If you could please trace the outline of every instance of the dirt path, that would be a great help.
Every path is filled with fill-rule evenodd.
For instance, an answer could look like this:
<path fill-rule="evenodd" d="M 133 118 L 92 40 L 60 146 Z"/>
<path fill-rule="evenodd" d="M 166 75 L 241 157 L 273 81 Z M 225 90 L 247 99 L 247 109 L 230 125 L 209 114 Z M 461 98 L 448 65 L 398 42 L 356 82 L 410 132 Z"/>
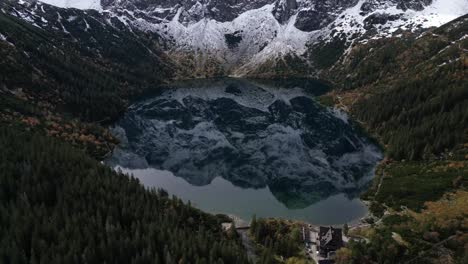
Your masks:
<path fill-rule="evenodd" d="M 419 255 L 412 259 L 406 262 L 404 264 L 415 263 L 413 262 L 424 256 L 429 252 L 435 250 L 437 250 L 440 246 L 444 244 L 450 240 L 451 240 L 457 237 L 457 235 L 453 235 L 433 245 L 430 249 L 420 252 Z"/>
<path fill-rule="evenodd" d="M 385 177 L 385 172 L 383 169 L 382 173 L 381 177 L 380 177 L 376 192 L 375 193 L 375 198 L 378 195 L 381 189 L 381 187 L 383 183 L 383 181 Z"/>

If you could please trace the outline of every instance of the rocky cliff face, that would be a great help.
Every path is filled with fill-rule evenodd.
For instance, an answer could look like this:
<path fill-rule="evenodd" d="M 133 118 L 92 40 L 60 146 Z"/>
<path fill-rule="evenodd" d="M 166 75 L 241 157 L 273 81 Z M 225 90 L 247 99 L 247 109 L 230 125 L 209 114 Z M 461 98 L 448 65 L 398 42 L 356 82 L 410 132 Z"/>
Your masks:
<path fill-rule="evenodd" d="M 175 1 L 124 0 L 126 1 L 102 1 L 103 8 L 116 13 L 126 14 L 130 24 L 143 30 L 160 34 L 166 41 L 167 52 L 181 64 L 190 66 L 191 72 L 196 77 L 223 75 L 267 77 L 290 74 L 304 76 L 312 76 L 317 73 L 316 63 L 311 58 L 311 47 L 329 42 L 339 41 L 345 43 L 342 51 L 353 42 L 366 40 L 375 37 L 379 38 L 397 35 L 400 30 L 418 30 L 426 27 L 437 26 L 468 11 L 468 2 L 464 0 L 455 0 L 448 4 L 440 0 L 265 0 L 252 1 L 240 0 L 221 1 L 217 0 L 193 1 L 195 0 Z"/>
<path fill-rule="evenodd" d="M 161 38 L 161 45 L 180 68 L 188 70 L 179 72 L 180 77 L 202 77 L 223 75 L 242 76 L 271 77 L 287 75 L 310 76 L 317 74 L 319 62 L 314 60 L 316 47 L 339 42 L 339 57 L 353 43 L 366 41 L 373 38 L 382 38 L 399 35 L 403 31 L 421 31 L 425 28 L 439 26 L 468 12 L 468 0 L 453 0 L 449 2 L 442 0 L 258 0 L 254 1 L 238 0 L 101 0 L 99 8 L 108 21 L 119 21 L 121 25 L 135 31 L 143 31 Z M 97 0 L 82 0 L 80 5 L 63 0 L 43 0 L 47 2 L 66 7 L 95 6 Z"/>
<path fill-rule="evenodd" d="M 190 23 L 197 22 L 203 19 L 213 19 L 220 22 L 232 21 L 238 16 L 246 11 L 259 8 L 265 5 L 274 3 L 276 0 L 260 0 L 256 1 L 236 0 L 204 0 L 200 1 L 190 0 L 184 0 L 180 1 L 170 0 L 153 1 L 149 0 L 103 0 L 102 4 L 105 9 L 125 9 L 135 11 L 145 11 L 158 18 L 169 20 L 173 19 L 179 9 L 182 9 L 179 19 L 180 22 L 186 25 Z"/>
<path fill-rule="evenodd" d="M 184 0 L 180 1 L 170 0 L 162 0 L 158 1 L 148 0 L 101 0 L 102 7 L 105 9 L 124 9 L 134 11 L 143 11 L 157 18 L 168 20 L 172 20 L 176 15 L 179 9 L 183 9 L 179 17 L 179 22 L 185 25 L 198 22 L 203 19 L 211 19 L 221 22 L 226 22 L 231 21 L 247 11 L 260 8 L 266 5 L 273 5 L 272 13 L 279 23 L 284 24 L 294 15 L 298 15 L 297 27 L 302 30 L 308 31 L 320 29 L 328 24 L 336 18 L 342 10 L 361 4 L 361 8 L 362 14 L 367 14 L 387 6 L 393 6 L 397 9 L 403 11 L 413 10 L 416 11 L 421 11 L 431 4 L 433 0 L 366 0 L 362 1 L 356 0 L 258 0 L 254 1 L 240 0 Z"/>

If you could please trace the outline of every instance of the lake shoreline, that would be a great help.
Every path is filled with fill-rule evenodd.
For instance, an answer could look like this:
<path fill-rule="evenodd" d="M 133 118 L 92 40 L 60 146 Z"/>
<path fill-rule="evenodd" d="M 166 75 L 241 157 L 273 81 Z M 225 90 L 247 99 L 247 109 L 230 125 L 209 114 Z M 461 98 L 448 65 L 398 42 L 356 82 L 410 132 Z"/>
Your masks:
<path fill-rule="evenodd" d="M 212 213 L 233 214 L 248 221 L 252 215 L 262 218 L 292 219 L 309 223 L 324 223 L 338 226 L 342 223 L 358 223 L 368 216 L 368 208 L 358 197 L 372 180 L 376 163 L 381 159 L 381 152 L 357 129 L 345 113 L 325 107 L 317 101 L 310 83 L 285 83 L 293 86 L 286 88 L 269 84 L 250 83 L 246 80 L 221 79 L 213 81 L 206 80 L 168 85 L 169 89 L 154 97 L 145 98 L 129 107 L 128 111 L 115 126 L 116 136 L 121 142 L 111 158 L 110 166 L 121 166 L 129 174 L 134 174 L 145 186 L 162 188 L 203 210 Z"/>
<path fill-rule="evenodd" d="M 345 223 L 350 227 L 361 227 L 369 224 L 364 221 L 371 216 L 369 209 L 369 202 L 358 198 L 354 198 L 366 208 L 366 212 L 357 218 L 340 224 L 332 223 L 326 223 L 320 224 L 310 220 L 300 219 L 292 217 L 285 217 L 263 216 L 258 214 L 258 211 L 253 210 L 252 213 L 243 217 L 237 214 L 221 210 L 215 210 L 203 207 L 193 200 L 182 197 L 179 195 L 170 191 L 172 187 L 166 188 L 161 185 L 153 183 L 149 184 L 148 179 L 150 181 L 167 177 L 179 181 L 172 184 L 176 185 L 180 185 L 181 182 L 186 182 L 182 178 L 174 176 L 171 172 L 163 172 L 163 175 L 157 173 L 160 171 L 154 169 L 138 170 L 131 170 L 116 166 L 114 170 L 122 172 L 130 177 L 133 177 L 138 179 L 142 185 L 149 189 L 154 188 L 162 188 L 169 192 L 170 195 L 174 195 L 183 199 L 185 203 L 189 203 L 193 206 L 212 215 L 221 214 L 231 217 L 237 226 L 248 226 L 250 222 L 250 218 L 255 215 L 259 218 L 272 219 L 281 219 L 309 225 L 316 227 L 323 226 L 327 226 L 342 227 Z M 217 187 L 216 183 L 223 183 L 234 186 L 227 181 L 221 178 L 218 178 L 213 181 Z M 223 208 L 226 204 L 221 203 L 221 208 Z M 141 171 L 146 171 L 149 173 L 142 174 Z M 237 197 L 243 196 L 241 194 Z"/>

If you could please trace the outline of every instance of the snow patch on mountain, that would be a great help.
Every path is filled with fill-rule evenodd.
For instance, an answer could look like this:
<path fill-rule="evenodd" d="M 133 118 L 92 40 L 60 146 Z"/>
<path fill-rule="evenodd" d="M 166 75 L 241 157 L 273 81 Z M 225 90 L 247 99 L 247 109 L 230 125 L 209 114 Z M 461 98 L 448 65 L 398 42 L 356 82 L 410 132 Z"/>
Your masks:
<path fill-rule="evenodd" d="M 258 66 L 269 61 L 281 60 L 286 56 L 292 54 L 297 56 L 301 56 L 305 54 L 307 50 L 306 43 L 311 40 L 313 36 L 318 34 L 312 32 L 312 33 L 301 31 L 294 26 L 298 15 L 293 15 L 285 26 L 278 23 L 277 22 L 276 29 L 277 34 L 261 51 L 254 55 L 250 61 L 244 65 L 243 65 L 233 74 L 239 76 L 245 75 L 247 74 Z"/>
<path fill-rule="evenodd" d="M 180 8 L 171 21 L 159 23 L 152 23 L 143 19 L 135 20 L 134 25 L 147 31 L 157 32 L 174 43 L 171 52 L 192 51 L 198 54 L 211 55 L 225 61 L 227 67 L 234 66 L 242 68 L 237 72 L 245 72 L 252 65 L 257 65 L 269 59 L 281 57 L 291 53 L 300 54 L 306 52 L 306 44 L 312 34 L 298 30 L 294 25 L 296 16 L 291 17 L 288 23 L 284 25 L 280 24 L 272 13 L 274 5 L 267 5 L 261 8 L 250 10 L 243 13 L 231 22 L 220 22 L 206 18 L 192 24 L 184 25 L 179 18 L 184 9 Z M 229 35 L 233 38 L 234 43 L 229 43 Z"/>
<path fill-rule="evenodd" d="M 422 26 L 426 28 L 429 27 L 437 27 L 442 25 L 468 13 L 468 0 L 449 0 L 451 1 L 443 0 L 434 0 L 433 4 L 429 6 L 424 10 L 414 15 L 413 20 L 416 23 L 421 22 Z"/>
<path fill-rule="evenodd" d="M 155 33 L 161 36 L 162 45 L 170 56 L 184 65 L 191 65 L 202 72 L 209 66 L 217 73 L 244 76 L 254 72 L 257 68 L 288 67 L 292 64 L 309 67 L 307 57 L 310 51 L 308 47 L 324 41 L 333 41 L 338 38 L 346 41 L 348 46 L 355 41 L 365 42 L 370 39 L 400 36 L 403 30 L 420 30 L 424 28 L 440 26 L 468 12 L 468 0 L 439 0 L 425 1 L 420 8 L 401 8 L 401 0 L 352 0 L 343 2 L 328 0 L 322 2 L 317 0 L 261 0 L 245 2 L 241 1 L 230 7 L 228 3 L 221 4 L 210 1 L 166 1 L 156 4 L 149 1 L 142 4 L 143 8 L 137 8 L 134 0 L 118 1 L 101 5 L 100 0 L 43 0 L 43 2 L 62 7 L 99 10 L 109 25 L 115 26 L 112 21 L 119 21 L 131 31 L 136 29 Z M 59 17 L 58 26 L 67 33 Z M 219 13 L 213 12 L 217 8 L 222 8 Z M 28 16 L 22 18 L 32 23 Z M 85 21 L 85 25 L 88 30 L 89 24 Z M 39 24 L 48 22 L 42 20 Z"/>
<path fill-rule="evenodd" d="M 323 31 L 331 37 L 335 37 L 344 34 L 349 39 L 362 35 L 371 30 L 374 30 L 371 37 L 376 38 L 391 37 L 397 30 L 417 30 L 423 28 L 438 27 L 468 13 L 468 0 L 434 0 L 431 5 L 427 6 L 424 10 L 420 11 L 409 9 L 405 11 L 398 8 L 396 4 L 390 2 L 384 3 L 378 8 L 367 14 L 363 13 L 364 6 L 370 0 L 360 0 L 356 5 L 342 12 L 335 21 L 328 26 L 328 30 Z"/>
<path fill-rule="evenodd" d="M 306 11 L 316 10 L 318 3 L 302 1 L 293 1 L 292 8 L 287 10 L 288 14 L 280 13 L 281 19 L 278 19 L 278 7 L 286 6 L 286 1 L 281 1 L 243 12 L 230 22 L 220 22 L 205 16 L 207 5 L 198 2 L 185 11 L 183 5 L 174 10 L 158 10 L 158 14 L 164 12 L 174 14 L 167 17 L 153 16 L 151 20 L 140 16 L 131 23 L 141 29 L 159 33 L 172 44 L 168 45 L 170 52 L 192 52 L 197 57 L 207 57 L 214 58 L 234 76 L 240 76 L 247 75 L 266 63 L 278 63 L 287 65 L 286 57 L 303 59 L 308 51 L 307 44 L 313 44 L 321 40 L 331 41 L 337 37 L 346 39 L 349 43 L 355 40 L 365 41 L 371 38 L 381 38 L 399 35 L 398 30 L 419 30 L 423 28 L 440 26 L 468 12 L 468 0 L 453 0 L 449 2 L 442 0 L 434 0 L 431 4 L 421 11 L 410 9 L 403 10 L 396 1 L 381 1 L 359 0 L 354 6 L 347 8 L 335 3 L 327 7 L 327 16 L 332 18 L 331 23 L 319 29 L 308 32 L 299 30 L 296 26 L 299 13 Z M 182 19 L 182 15 L 188 13 L 193 17 L 200 17 L 200 20 L 187 20 L 187 14 Z M 146 15 L 151 16 L 154 11 L 146 10 Z M 232 44 L 228 38 L 237 42 Z M 370 10 L 369 5 L 373 6 Z"/>
<path fill-rule="evenodd" d="M 59 7 L 66 8 L 89 9 L 93 9 L 100 10 L 104 9 L 102 8 L 100 0 L 41 0 L 41 2 L 42 2 Z"/>

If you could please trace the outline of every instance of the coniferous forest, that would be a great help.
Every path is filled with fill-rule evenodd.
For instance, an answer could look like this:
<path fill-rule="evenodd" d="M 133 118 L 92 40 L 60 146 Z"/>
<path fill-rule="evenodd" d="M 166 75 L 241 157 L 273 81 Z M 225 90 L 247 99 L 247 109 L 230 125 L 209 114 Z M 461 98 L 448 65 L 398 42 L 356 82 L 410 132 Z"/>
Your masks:
<path fill-rule="evenodd" d="M 101 163 L 119 142 L 108 132 L 107 125 L 125 112 L 130 100 L 146 92 L 152 92 L 184 71 L 162 51 L 159 34 L 129 29 L 117 19 L 108 19 L 103 13 L 44 6 L 44 19 L 51 22 L 41 28 L 20 16 L 38 9 L 34 0 L 27 6 L 8 0 L 0 3 L 0 263 L 159 263 L 163 264 L 204 263 L 248 263 L 246 252 L 234 229 L 224 233 L 220 224 L 227 218 L 205 213 L 160 190 L 147 190 L 136 179 L 115 171 Z M 352 242 L 337 254 L 337 264 L 384 263 L 427 263 L 449 256 L 452 263 L 465 264 L 468 259 L 467 185 L 468 181 L 468 60 L 466 54 L 468 47 L 468 14 L 451 23 L 423 34 L 404 32 L 397 38 L 372 39 L 365 43 L 356 43 L 344 54 L 347 43 L 342 39 L 311 47 L 318 76 L 334 84 L 336 89 L 322 99 L 347 110 L 384 149 L 387 159 L 377 168 L 375 181 L 363 197 L 370 202 L 371 217 L 367 229 L 349 231 L 368 242 Z M 282 220 L 260 219 L 254 221 L 249 236 L 256 244 L 260 263 L 280 263 L 285 258 L 303 256 L 298 226 Z M 273 69 L 268 65 L 263 70 L 288 75 L 303 71 L 304 63 L 294 56 L 292 64 Z M 202 71 L 185 66 L 185 71 Z M 57 19 L 58 16 L 82 19 Z"/>
<path fill-rule="evenodd" d="M 61 25 L 50 24 L 50 29 L 46 31 L 9 14 L 0 13 L 0 25 L 5 41 L 0 42 L 0 205 L 0 263 L 247 263 L 246 255 L 239 241 L 221 230 L 221 218 L 201 212 L 160 190 L 147 190 L 136 180 L 112 170 L 95 159 L 102 159 L 116 141 L 99 123 L 115 118 L 123 112 L 130 97 L 159 84 L 162 78 L 167 78 L 170 65 L 165 65 L 156 43 L 149 35 L 144 37 L 103 24 L 99 13 L 87 14 L 78 10 L 60 10 L 70 16 L 84 16 L 92 29 L 75 21 L 65 21 L 79 41 L 53 28 Z M 18 7 L 7 2 L 0 3 L 1 7 L 12 12 Z M 47 5 L 50 16 L 51 21 L 58 10 Z"/>
<path fill-rule="evenodd" d="M 370 210 L 375 217 L 368 220 L 372 228 L 353 230 L 351 234 L 368 238 L 370 243 L 354 242 L 338 253 L 337 264 L 382 263 L 437 263 L 443 258 L 450 259 L 449 263 L 466 263 L 468 257 L 466 233 L 468 229 L 466 222 L 468 216 L 466 204 L 468 177 L 468 129 L 468 92 L 466 52 L 468 41 L 464 36 L 468 27 L 468 20 L 466 15 L 450 23 L 422 34 L 405 33 L 405 37 L 377 40 L 354 46 L 349 55 L 328 72 L 328 76 L 334 79 L 341 89 L 331 101 L 347 109 L 385 149 L 387 159 L 377 168 L 375 182 L 362 197 L 371 202 Z"/>
<path fill-rule="evenodd" d="M 221 228 L 221 219 L 195 209 L 176 198 L 170 197 L 163 190 L 146 190 L 137 180 L 116 172 L 88 157 L 84 153 L 56 140 L 37 133 L 21 131 L 24 128 L 1 125 L 0 130 L 0 240 L 0 263 L 233 263 L 248 263 L 241 244 L 235 239 L 229 238 Z"/>
<path fill-rule="evenodd" d="M 348 91 L 352 103 L 348 103 L 351 112 L 385 145 L 388 157 L 397 160 L 425 160 L 439 156 L 443 153 L 457 148 L 468 141 L 466 126 L 468 122 L 468 92 L 466 52 L 468 42 L 464 36 L 468 27 L 467 15 L 455 21 L 420 36 L 416 34 L 409 34 L 403 38 L 393 38 L 373 41 L 363 45 L 358 45 L 352 49 L 346 60 L 337 64 L 328 74 L 344 91 Z"/>
<path fill-rule="evenodd" d="M 261 245 L 260 263 L 279 263 L 276 258 L 282 258 L 287 259 L 292 258 L 298 261 L 306 259 L 306 257 L 302 255 L 302 244 L 303 246 L 301 227 L 299 224 L 289 221 L 278 219 L 258 219 L 254 216 L 251 222 L 251 225 L 249 230 L 250 234 L 255 242 Z M 289 260 L 294 264 L 293 260 Z"/>

